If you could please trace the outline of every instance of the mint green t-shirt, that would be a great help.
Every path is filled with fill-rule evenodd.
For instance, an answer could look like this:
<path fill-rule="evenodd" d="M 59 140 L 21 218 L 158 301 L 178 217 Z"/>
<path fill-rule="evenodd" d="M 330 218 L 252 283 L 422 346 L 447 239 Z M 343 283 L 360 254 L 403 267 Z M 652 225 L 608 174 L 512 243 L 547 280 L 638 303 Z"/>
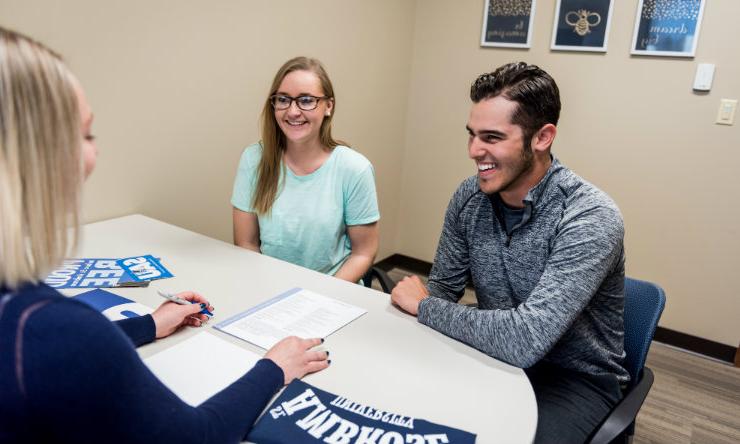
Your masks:
<path fill-rule="evenodd" d="M 324 273 L 334 275 L 351 253 L 351 243 L 347 233 L 347 226 L 367 224 L 378 221 L 380 217 L 378 209 L 373 166 L 363 155 L 345 146 L 337 146 L 319 169 L 305 176 L 297 176 L 287 167 L 279 185 L 278 194 L 269 215 L 259 215 L 260 249 L 264 254 Z M 241 157 L 234 185 L 231 202 L 234 207 L 242 211 L 255 213 L 252 204 L 253 193 L 256 187 L 258 168 L 262 153 L 262 146 L 258 143 L 246 148 Z"/>

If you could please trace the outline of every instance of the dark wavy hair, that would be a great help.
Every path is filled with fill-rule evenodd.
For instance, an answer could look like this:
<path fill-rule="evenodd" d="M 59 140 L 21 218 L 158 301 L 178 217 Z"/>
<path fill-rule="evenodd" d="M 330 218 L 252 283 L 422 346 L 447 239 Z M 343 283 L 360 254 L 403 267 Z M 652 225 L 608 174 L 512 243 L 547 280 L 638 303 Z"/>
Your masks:
<path fill-rule="evenodd" d="M 502 66 L 491 72 L 480 75 L 471 85 L 470 98 L 475 103 L 501 95 L 507 99 L 519 104 L 511 117 L 511 123 L 522 127 L 525 143 L 530 143 L 533 135 L 547 123 L 557 125 L 560 113 L 561 105 L 558 88 L 553 78 L 546 72 L 537 66 L 528 64 L 524 62 L 514 62 Z"/>

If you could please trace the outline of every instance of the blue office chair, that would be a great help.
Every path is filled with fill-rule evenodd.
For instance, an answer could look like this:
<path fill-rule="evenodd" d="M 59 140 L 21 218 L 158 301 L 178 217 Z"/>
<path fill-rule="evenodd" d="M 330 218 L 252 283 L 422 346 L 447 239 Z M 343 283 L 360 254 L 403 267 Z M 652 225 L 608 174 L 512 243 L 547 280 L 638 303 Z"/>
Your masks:
<path fill-rule="evenodd" d="M 629 385 L 624 392 L 624 397 L 612 410 L 592 436 L 590 443 L 594 444 L 619 443 L 629 443 L 634 433 L 635 419 L 654 381 L 653 372 L 645 364 L 651 342 L 665 305 L 665 293 L 660 287 L 652 283 L 629 278 L 625 278 L 624 334 L 624 347 L 626 354 L 624 365 L 631 378 Z"/>
<path fill-rule="evenodd" d="M 390 294 L 396 283 L 390 278 L 384 270 L 376 266 L 372 266 L 367 272 L 361 279 L 364 286 L 370 288 L 372 284 L 373 279 L 377 279 L 384 293 Z"/>

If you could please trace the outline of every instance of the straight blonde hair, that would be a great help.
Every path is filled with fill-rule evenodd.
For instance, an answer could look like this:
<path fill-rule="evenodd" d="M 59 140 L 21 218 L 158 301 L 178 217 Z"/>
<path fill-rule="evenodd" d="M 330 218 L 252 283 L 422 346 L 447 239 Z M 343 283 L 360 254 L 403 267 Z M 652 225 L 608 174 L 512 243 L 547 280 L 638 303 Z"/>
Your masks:
<path fill-rule="evenodd" d="M 285 172 L 285 168 L 282 162 L 282 156 L 286 148 L 286 138 L 276 121 L 273 107 L 271 101 L 271 96 L 277 92 L 284 78 L 293 71 L 309 71 L 314 73 L 320 81 L 324 96 L 330 100 L 334 101 L 334 110 L 336 110 L 333 86 L 325 69 L 319 60 L 305 57 L 296 57 L 284 63 L 274 77 L 271 88 L 263 107 L 261 118 L 261 136 L 262 154 L 258 169 L 258 174 L 256 187 L 252 202 L 252 206 L 258 214 L 268 214 L 278 194 L 279 183 Z M 331 133 L 331 123 L 334 113 L 329 116 L 325 116 L 321 124 L 319 139 L 326 150 L 331 150 L 341 144 L 346 146 L 345 142 L 334 140 Z"/>
<path fill-rule="evenodd" d="M 81 150 L 81 126 L 76 93 L 76 80 L 58 55 L 41 44 L 23 35 L 0 27 L 0 286 L 13 290 L 27 283 L 37 283 L 58 265 L 76 243 L 78 235 L 80 189 L 83 180 Z"/>

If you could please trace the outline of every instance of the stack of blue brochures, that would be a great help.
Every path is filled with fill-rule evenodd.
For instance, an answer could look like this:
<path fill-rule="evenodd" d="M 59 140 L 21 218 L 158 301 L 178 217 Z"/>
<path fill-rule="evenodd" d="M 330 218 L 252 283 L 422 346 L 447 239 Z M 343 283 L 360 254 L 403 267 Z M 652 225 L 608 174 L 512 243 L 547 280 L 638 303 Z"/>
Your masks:
<path fill-rule="evenodd" d="M 119 259 L 115 258 L 78 258 L 65 260 L 62 267 L 52 272 L 45 280 L 46 284 L 56 289 L 69 288 L 102 288 L 135 286 L 139 287 L 148 285 L 153 280 L 173 277 L 172 273 L 163 265 L 159 259 L 151 255 L 145 255 Z"/>

